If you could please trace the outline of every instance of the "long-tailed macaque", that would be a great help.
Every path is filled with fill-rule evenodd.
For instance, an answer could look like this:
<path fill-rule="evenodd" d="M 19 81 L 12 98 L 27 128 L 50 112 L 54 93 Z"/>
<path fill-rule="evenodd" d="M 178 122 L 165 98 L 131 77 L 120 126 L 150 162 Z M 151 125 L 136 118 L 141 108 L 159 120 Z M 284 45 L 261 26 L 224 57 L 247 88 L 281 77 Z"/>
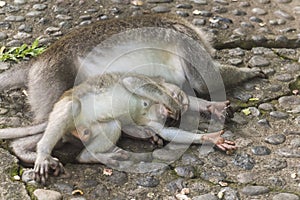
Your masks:
<path fill-rule="evenodd" d="M 138 75 L 131 75 L 115 74 L 111 73 L 93 77 L 70 90 L 64 93 L 60 100 L 55 104 L 53 109 L 49 116 L 48 124 L 44 134 L 38 143 L 37 148 L 37 156 L 34 169 L 36 174 L 36 180 L 44 182 L 47 178 L 49 169 L 53 168 L 58 173 L 64 170 L 59 161 L 51 156 L 51 153 L 56 144 L 69 133 L 76 129 L 76 127 L 87 127 L 86 131 L 77 130 L 78 136 L 82 140 L 85 145 L 85 149 L 81 152 L 77 159 L 80 163 L 103 163 L 111 165 L 115 163 L 116 157 L 124 157 L 122 150 L 115 146 L 121 134 L 121 127 L 124 125 L 148 126 L 152 128 L 163 138 L 170 141 L 181 143 L 189 142 L 200 143 L 206 141 L 213 142 L 219 147 L 224 150 L 231 149 L 235 149 L 234 143 L 229 141 L 223 140 L 219 137 L 220 133 L 213 133 L 205 135 L 196 134 L 181 130 L 179 135 L 176 128 L 165 128 L 163 122 L 166 117 L 170 117 L 174 119 L 178 119 L 180 113 L 184 113 L 189 108 L 189 100 L 185 93 L 178 87 L 158 79 L 152 79 L 146 76 Z M 176 131 L 178 137 L 174 137 Z"/>
<path fill-rule="evenodd" d="M 28 86 L 28 97 L 31 108 L 35 115 L 35 125 L 21 128 L 0 130 L 0 135 L 8 135 L 12 138 L 29 135 L 33 135 L 39 132 L 43 132 L 53 106 L 65 91 L 82 82 L 92 75 L 112 72 L 145 74 L 150 77 L 159 76 L 171 83 L 181 87 L 186 82 L 199 94 L 210 92 L 221 88 L 222 95 L 222 84 L 215 84 L 220 82 L 226 85 L 231 85 L 259 75 L 259 71 L 255 69 L 218 65 L 211 57 L 214 52 L 204 34 L 197 28 L 180 18 L 168 15 L 142 16 L 96 22 L 90 25 L 75 29 L 50 46 L 42 55 L 34 59 L 26 66 L 8 70 L 0 74 L 0 91 L 24 85 Z M 199 111 L 210 112 L 219 118 L 224 119 L 228 102 L 224 100 L 224 95 L 217 96 L 210 101 L 189 96 L 190 109 Z M 17 141 L 11 144 L 16 151 L 21 151 L 25 148 Z M 36 142 L 40 136 L 33 136 Z M 33 147 L 36 143 L 31 146 L 28 141 L 28 146 Z M 211 93 L 211 97 L 215 96 Z"/>

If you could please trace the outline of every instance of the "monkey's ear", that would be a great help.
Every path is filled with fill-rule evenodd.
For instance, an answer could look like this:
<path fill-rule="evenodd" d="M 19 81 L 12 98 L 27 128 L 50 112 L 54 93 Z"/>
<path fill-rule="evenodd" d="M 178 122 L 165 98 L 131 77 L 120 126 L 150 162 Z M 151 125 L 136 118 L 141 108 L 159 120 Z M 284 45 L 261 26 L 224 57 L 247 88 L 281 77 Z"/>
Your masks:
<path fill-rule="evenodd" d="M 125 77 L 122 81 L 124 87 L 132 93 L 137 95 L 151 100 L 155 102 L 156 103 L 160 103 L 167 107 L 172 113 L 169 114 L 171 114 L 178 115 L 178 111 L 179 113 L 181 109 L 181 106 L 179 102 L 172 96 L 172 91 L 169 89 L 157 83 L 150 78 L 146 76 L 128 76 L 130 77 Z M 176 117 L 177 119 L 177 116 L 173 116 Z"/>

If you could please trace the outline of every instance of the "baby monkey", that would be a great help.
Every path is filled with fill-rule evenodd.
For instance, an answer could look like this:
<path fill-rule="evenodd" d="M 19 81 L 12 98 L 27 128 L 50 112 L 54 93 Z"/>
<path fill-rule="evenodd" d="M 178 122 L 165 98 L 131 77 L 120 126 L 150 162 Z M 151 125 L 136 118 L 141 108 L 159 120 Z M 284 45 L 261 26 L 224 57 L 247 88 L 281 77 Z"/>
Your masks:
<path fill-rule="evenodd" d="M 223 139 L 220 136 L 223 132 L 207 134 L 206 136 L 185 131 L 174 128 L 164 127 L 164 120 L 168 117 L 175 119 L 179 118 L 180 114 L 185 112 L 189 106 L 189 100 L 186 94 L 177 86 L 166 82 L 158 78 L 151 78 L 141 75 L 111 73 L 95 76 L 66 92 L 54 106 L 53 110 L 50 114 L 47 127 L 43 136 L 37 144 L 37 155 L 34 168 L 36 180 L 45 183 L 50 169 L 54 170 L 54 176 L 64 171 L 62 164 L 57 159 L 52 157 L 51 153 L 56 144 L 62 139 L 66 139 L 69 137 L 68 133 L 72 132 L 75 136 L 81 139 L 85 146 L 84 150 L 80 153 L 77 159 L 80 163 L 103 163 L 109 165 L 118 165 L 117 159 L 127 159 L 126 153 L 115 145 L 121 135 L 121 127 L 125 125 L 144 126 L 152 129 L 166 140 L 181 143 L 201 143 L 208 140 L 224 150 L 229 149 L 235 149 L 234 143 Z M 180 137 L 174 137 L 177 133 Z"/>

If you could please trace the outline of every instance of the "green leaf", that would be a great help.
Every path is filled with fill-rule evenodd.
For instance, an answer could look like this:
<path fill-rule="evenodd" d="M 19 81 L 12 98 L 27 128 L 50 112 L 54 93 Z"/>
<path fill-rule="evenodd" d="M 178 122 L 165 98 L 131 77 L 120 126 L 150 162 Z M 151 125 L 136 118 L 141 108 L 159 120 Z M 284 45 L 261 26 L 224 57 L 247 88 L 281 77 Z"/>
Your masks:
<path fill-rule="evenodd" d="M 257 97 L 253 98 L 250 98 L 249 101 L 259 101 L 259 98 L 255 98 Z"/>
<path fill-rule="evenodd" d="M 246 108 L 242 110 L 242 113 L 247 116 L 251 114 L 251 112 L 249 108 Z"/>

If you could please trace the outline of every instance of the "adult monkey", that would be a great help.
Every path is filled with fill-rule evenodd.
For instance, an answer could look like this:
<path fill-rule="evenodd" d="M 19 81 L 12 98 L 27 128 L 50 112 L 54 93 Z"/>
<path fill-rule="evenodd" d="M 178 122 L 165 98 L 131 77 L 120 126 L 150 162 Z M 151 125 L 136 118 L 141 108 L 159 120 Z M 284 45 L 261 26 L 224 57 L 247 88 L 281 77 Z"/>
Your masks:
<path fill-rule="evenodd" d="M 162 62 L 169 67 L 155 68 L 148 72 L 145 68 L 134 72 L 152 76 L 161 75 L 166 81 L 181 86 L 188 78 L 192 87 L 200 94 L 207 92 L 205 84 L 209 83 L 208 79 L 219 80 L 214 73 L 204 73 L 205 76 L 201 75 L 195 66 L 201 65 L 201 69 L 209 69 L 214 71 L 214 63 L 207 52 L 213 54 L 213 50 L 208 43 L 205 35 L 196 28 L 187 22 L 177 17 L 164 15 L 157 15 L 155 16 L 131 17 L 123 19 L 116 19 L 96 22 L 88 26 L 76 29 L 56 42 L 48 48 L 46 52 L 37 58 L 31 60 L 31 64 L 21 68 L 8 70 L 0 75 L 0 90 L 6 89 L 27 84 L 28 86 L 29 102 L 35 115 L 35 125 L 23 128 L 1 130 L 0 134 L 8 134 L 13 132 L 18 135 L 17 137 L 36 134 L 44 131 L 49 114 L 63 92 L 74 86 L 74 83 L 80 83 L 88 77 L 90 72 L 94 75 L 94 68 L 84 68 L 90 66 L 95 57 L 81 62 L 91 52 L 96 52 L 100 51 L 97 57 L 106 63 L 111 63 L 111 58 L 120 57 L 120 53 L 118 43 L 112 43 L 113 47 L 107 42 L 113 35 L 122 36 L 123 32 L 129 31 L 129 36 L 132 33 L 147 33 L 149 27 L 152 27 L 153 32 L 152 36 L 161 36 L 154 33 L 164 33 L 161 38 L 163 43 L 157 43 L 157 48 L 163 49 L 168 45 L 168 51 L 150 51 L 150 62 L 153 57 L 156 63 Z M 258 75 L 257 69 L 239 69 L 228 66 L 220 66 L 220 72 L 224 80 L 225 85 L 239 82 Z M 191 110 L 210 112 L 219 118 L 223 119 L 228 102 L 210 102 L 190 96 Z M 181 46 L 185 44 L 173 38 L 169 42 L 168 33 L 173 33 L 179 33 L 183 36 L 193 39 L 197 44 L 201 43 L 201 49 L 193 48 L 189 51 L 190 46 Z M 172 54 L 169 49 L 179 49 L 184 54 L 182 58 L 188 54 L 194 54 L 191 60 L 201 58 L 201 62 L 190 62 L 190 60 L 181 59 L 177 54 Z M 135 37 L 128 37 L 120 46 L 123 47 L 132 44 L 129 48 L 134 49 L 142 43 L 135 43 Z M 123 72 L 132 71 L 132 64 L 124 61 L 124 65 L 117 69 Z M 133 60 L 130 56 L 126 61 L 145 60 L 145 56 L 140 58 L 136 56 Z M 151 44 L 151 40 L 145 38 L 144 44 Z M 110 72 L 111 69 L 116 70 L 116 68 L 105 68 L 105 72 Z M 110 57 L 100 57 L 102 52 Z M 102 42 L 104 49 L 98 49 L 98 44 L 101 48 Z M 103 68 L 99 71 L 95 71 L 102 74 Z"/>

